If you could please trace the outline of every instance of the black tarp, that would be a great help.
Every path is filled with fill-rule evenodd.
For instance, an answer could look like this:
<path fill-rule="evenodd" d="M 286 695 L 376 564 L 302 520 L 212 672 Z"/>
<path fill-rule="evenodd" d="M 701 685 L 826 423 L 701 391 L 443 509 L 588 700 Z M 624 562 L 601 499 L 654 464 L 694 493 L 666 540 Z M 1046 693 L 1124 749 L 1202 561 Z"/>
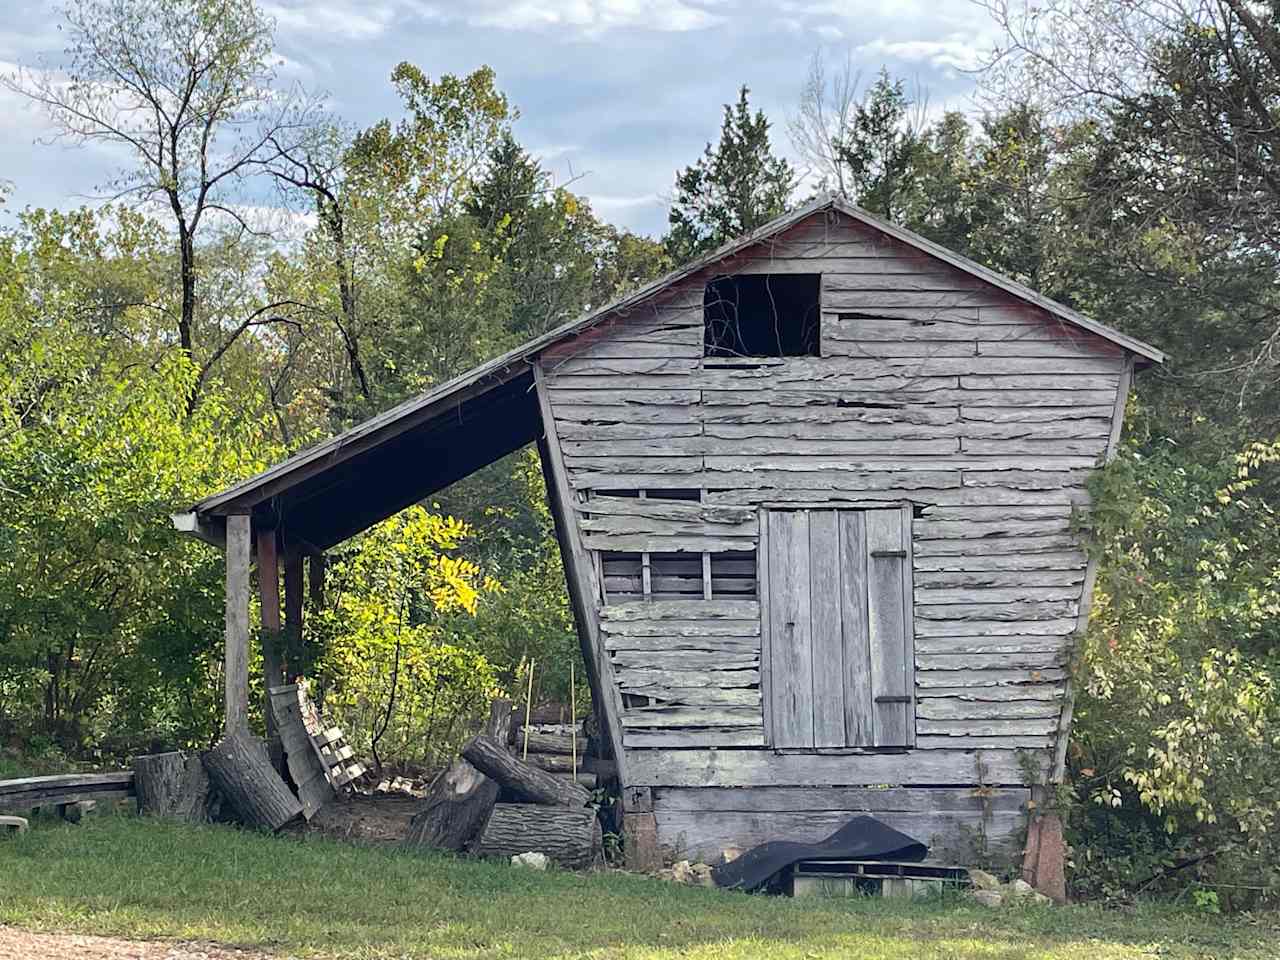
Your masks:
<path fill-rule="evenodd" d="M 729 863 L 715 867 L 712 874 L 717 886 L 748 891 L 759 889 L 781 871 L 802 860 L 860 860 L 914 862 L 922 861 L 929 851 L 926 845 L 870 816 L 856 816 L 824 840 L 814 843 L 787 841 L 772 841 L 756 846 Z"/>

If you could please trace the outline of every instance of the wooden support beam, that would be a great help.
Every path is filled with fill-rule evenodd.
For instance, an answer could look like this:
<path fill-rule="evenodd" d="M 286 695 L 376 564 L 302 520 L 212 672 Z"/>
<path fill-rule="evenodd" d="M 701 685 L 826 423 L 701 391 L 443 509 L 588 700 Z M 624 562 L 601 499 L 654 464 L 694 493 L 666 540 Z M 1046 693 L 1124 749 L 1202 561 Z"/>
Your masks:
<path fill-rule="evenodd" d="M 594 568 L 583 545 L 574 509 L 575 502 L 569 484 L 544 374 L 540 364 L 535 362 L 533 368 L 543 432 L 538 445 L 552 515 L 566 575 L 567 586 L 591 687 L 593 703 L 599 707 L 598 719 L 608 741 L 620 783 L 626 785 L 626 759 L 622 748 L 621 699 L 613 674 L 612 663 L 600 638 L 597 613 L 601 586 L 594 581 Z"/>
<path fill-rule="evenodd" d="M 286 548 L 284 558 L 284 634 L 285 638 L 284 657 L 286 682 L 291 682 L 307 671 L 304 665 L 303 635 L 304 597 L 303 554 L 297 549 Z"/>
<path fill-rule="evenodd" d="M 261 638 L 264 680 L 264 699 L 263 708 L 268 739 L 275 735 L 275 724 L 270 705 L 270 688 L 284 684 L 279 561 L 276 530 L 259 530 L 256 537 L 262 634 Z"/>
<path fill-rule="evenodd" d="M 224 678 L 225 686 L 225 731 L 229 733 L 248 730 L 248 655 L 251 534 L 251 524 L 249 515 L 229 515 L 226 522 L 226 574 Z"/>

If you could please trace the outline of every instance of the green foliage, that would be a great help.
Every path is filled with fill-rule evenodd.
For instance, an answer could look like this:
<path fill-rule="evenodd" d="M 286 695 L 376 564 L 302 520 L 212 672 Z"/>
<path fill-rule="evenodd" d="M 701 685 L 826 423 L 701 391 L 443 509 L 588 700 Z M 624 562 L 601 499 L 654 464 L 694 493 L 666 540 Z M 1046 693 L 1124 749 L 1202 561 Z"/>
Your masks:
<path fill-rule="evenodd" d="M 167 515 L 278 455 L 261 424 L 213 394 L 193 413 L 186 402 L 198 371 L 182 353 L 153 355 L 122 340 L 104 344 L 101 322 L 119 329 L 149 329 L 138 308 L 102 307 L 93 300 L 104 285 L 101 269 L 86 279 L 61 268 L 67 250 L 45 240 L 61 233 L 67 222 L 55 215 L 30 217 L 36 235 L 4 237 L 0 258 L 0 684 L 5 723 L 20 732 L 39 729 L 69 750 L 101 744 L 128 729 L 188 741 L 204 739 L 215 721 L 220 563 L 207 548 L 174 537 Z M 86 244 L 108 214 L 96 222 L 88 213 L 75 218 Z M 115 239 L 118 246 L 130 245 L 128 230 Z"/>
<path fill-rule="evenodd" d="M 456 751 L 460 739 L 470 734 L 498 690 L 493 669 L 484 653 L 453 629 L 457 616 L 474 617 L 483 595 L 501 592 L 500 584 L 482 576 L 477 565 L 458 554 L 469 530 L 461 521 L 428 513 L 416 505 L 373 527 L 352 541 L 331 567 L 325 608 L 313 612 L 310 641 L 321 648 L 318 691 L 328 717 L 347 732 L 349 740 L 361 754 L 372 754 L 380 765 L 384 756 L 433 766 Z"/>
<path fill-rule="evenodd" d="M 714 147 L 708 142 L 703 157 L 677 174 L 669 218 L 670 228 L 664 243 L 673 263 L 684 263 L 775 218 L 786 210 L 797 177 L 788 161 L 774 154 L 769 135 L 770 125 L 762 110 L 752 114 L 748 100 L 749 88 L 742 86 L 737 104 L 725 105 L 719 142 Z"/>

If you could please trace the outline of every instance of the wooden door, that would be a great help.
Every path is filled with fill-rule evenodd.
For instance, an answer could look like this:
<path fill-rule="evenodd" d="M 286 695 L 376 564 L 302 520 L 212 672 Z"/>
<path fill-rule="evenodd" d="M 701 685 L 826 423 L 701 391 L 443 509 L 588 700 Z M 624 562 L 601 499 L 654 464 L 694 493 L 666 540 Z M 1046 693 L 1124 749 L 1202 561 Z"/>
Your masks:
<path fill-rule="evenodd" d="M 914 742 L 914 660 L 911 617 L 910 508 L 874 510 L 770 510 L 765 515 L 766 591 L 762 616 L 768 651 L 765 679 L 773 746 L 783 749 L 911 746 Z"/>

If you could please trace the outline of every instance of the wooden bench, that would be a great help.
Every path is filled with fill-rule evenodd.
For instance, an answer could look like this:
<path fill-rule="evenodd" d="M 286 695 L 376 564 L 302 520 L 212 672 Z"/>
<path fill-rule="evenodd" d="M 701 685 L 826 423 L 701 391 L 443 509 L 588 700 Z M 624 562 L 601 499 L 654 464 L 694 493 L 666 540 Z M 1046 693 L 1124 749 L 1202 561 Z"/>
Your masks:
<path fill-rule="evenodd" d="M 39 807 L 53 806 L 64 816 L 68 806 L 84 801 L 114 801 L 134 796 L 134 775 L 132 771 L 117 771 L 107 773 L 73 774 L 24 778 L 0 781 L 0 810 L 29 810 Z"/>

